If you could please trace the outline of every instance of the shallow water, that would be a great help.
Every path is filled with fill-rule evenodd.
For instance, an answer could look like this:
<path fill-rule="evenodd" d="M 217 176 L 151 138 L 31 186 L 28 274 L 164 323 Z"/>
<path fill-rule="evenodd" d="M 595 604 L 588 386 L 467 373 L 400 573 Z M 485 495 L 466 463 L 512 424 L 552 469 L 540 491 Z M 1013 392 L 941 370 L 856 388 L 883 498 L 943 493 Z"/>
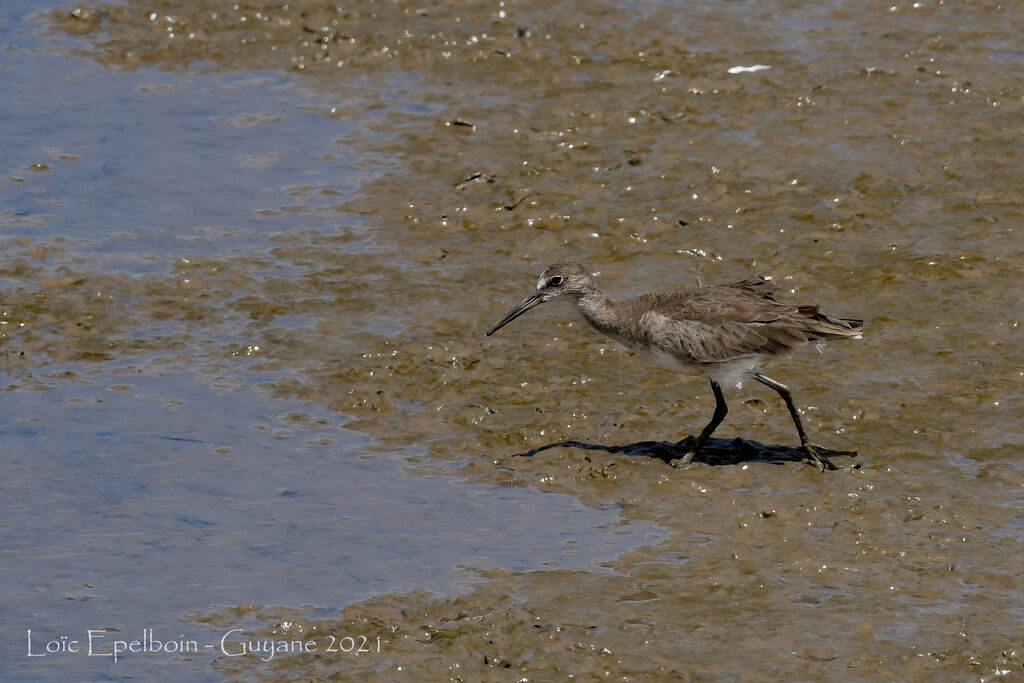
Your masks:
<path fill-rule="evenodd" d="M 95 650 L 109 653 L 113 639 L 136 639 L 148 628 L 163 640 L 197 639 L 215 645 L 224 632 L 198 627 L 190 617 L 217 604 L 321 605 L 326 609 L 394 590 L 424 589 L 447 593 L 463 589 L 481 572 L 496 566 L 518 571 L 593 566 L 636 544 L 660 537 L 652 525 L 620 521 L 614 509 L 593 510 L 566 496 L 548 497 L 529 491 L 408 475 L 399 459 L 365 451 L 365 439 L 342 428 L 330 413 L 310 414 L 308 404 L 255 398 L 238 390 L 213 387 L 186 373 L 151 377 L 143 365 L 82 375 L 68 370 L 36 391 L 9 390 L 5 400 L 6 487 L 2 578 L 9 636 L 23 623 L 22 637 L 7 643 L 10 670 L 24 676 L 68 676 L 82 668 L 83 659 L 68 655 L 25 660 L 29 652 L 46 655 L 45 644 L 65 636 L 86 642 L 88 629 L 111 629 Z M 118 676 L 164 673 L 168 664 L 156 655 L 89 667 Z M 568 523 L 546 525 L 552 513 Z"/>
<path fill-rule="evenodd" d="M 164 627 L 198 635 L 242 627 L 254 638 L 318 638 L 316 652 L 264 657 L 142 655 L 89 669 L 94 676 L 156 673 L 170 661 L 192 676 L 448 678 L 602 676 L 708 678 L 990 678 L 1024 668 L 1019 560 L 1024 539 L 1021 316 L 1023 56 L 1013 9 L 993 3 L 816 4 L 604 2 L 325 6 L 319 3 L 256 6 L 198 2 L 63 7 L 27 23 L 28 7 L 4 6 L 3 118 L 16 141 L 4 155 L 0 339 L 10 440 L 21 453 L 4 461 L 20 486 L 5 520 L 11 585 L 23 585 L 4 619 L 15 676 L 58 675 L 82 664 L 73 658 L 28 661 L 22 656 L 27 618 L 44 630 L 91 628 L 94 602 L 115 615 L 96 628 Z M 514 454 L 567 438 L 599 446 L 678 438 L 703 426 L 714 405 L 706 385 L 650 367 L 581 326 L 565 306 L 543 306 L 489 339 L 482 334 L 531 287 L 544 264 L 561 257 L 586 262 L 613 294 L 766 275 L 780 283 L 781 297 L 866 321 L 865 338 L 775 364 L 767 371 L 791 386 L 813 441 L 859 454 L 835 474 L 759 458 L 675 468 L 657 459 L 565 447 L 518 459 Z M 66 501 L 89 523 L 117 514 L 119 535 L 144 520 L 152 498 L 166 543 L 145 547 L 169 571 L 150 576 L 108 538 L 98 547 L 125 597 L 76 571 L 91 556 L 42 512 Z M 795 442 L 785 406 L 756 382 L 728 395 L 731 412 L 717 434 L 771 445 Z M 386 519 L 386 538 L 351 532 L 324 544 L 324 514 Z M 382 639 L 379 653 L 326 652 L 327 634 Z M 251 528 L 245 509 L 223 501 L 253 499 L 270 528 Z M 182 479 L 158 468 L 192 461 L 214 468 Z M 46 577 L 62 552 L 72 557 L 66 585 Z M 25 83 L 54 81 L 67 108 Z M 214 571 L 191 575 L 184 567 L 210 559 Z M 108 472 L 109 489 L 81 485 Z"/>

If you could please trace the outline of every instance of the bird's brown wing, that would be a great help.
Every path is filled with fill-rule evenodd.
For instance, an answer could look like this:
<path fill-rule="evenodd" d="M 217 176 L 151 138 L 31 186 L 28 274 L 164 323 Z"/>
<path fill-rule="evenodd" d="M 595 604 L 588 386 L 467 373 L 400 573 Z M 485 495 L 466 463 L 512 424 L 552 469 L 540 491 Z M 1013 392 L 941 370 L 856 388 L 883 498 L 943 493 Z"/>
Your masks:
<path fill-rule="evenodd" d="M 716 287 L 723 287 L 735 289 L 751 293 L 759 297 L 770 298 L 777 286 L 774 282 L 758 276 L 726 285 L 719 285 Z"/>
<path fill-rule="evenodd" d="M 775 287 L 770 283 L 759 278 L 731 284 L 645 295 L 630 301 L 644 312 L 638 316 L 639 327 L 645 343 L 680 355 L 696 363 L 716 363 L 756 354 L 785 355 L 808 342 L 808 336 L 802 329 L 800 309 L 777 302 L 768 296 Z"/>

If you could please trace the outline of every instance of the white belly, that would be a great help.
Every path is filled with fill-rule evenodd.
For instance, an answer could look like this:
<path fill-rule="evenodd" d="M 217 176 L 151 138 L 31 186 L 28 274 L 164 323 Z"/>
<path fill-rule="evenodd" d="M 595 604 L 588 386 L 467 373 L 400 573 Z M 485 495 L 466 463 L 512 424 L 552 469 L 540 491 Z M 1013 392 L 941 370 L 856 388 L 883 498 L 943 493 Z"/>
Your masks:
<path fill-rule="evenodd" d="M 694 363 L 686 362 L 674 355 L 659 349 L 655 348 L 641 351 L 641 355 L 649 359 L 659 366 L 671 372 L 692 376 L 703 377 L 713 380 L 724 386 L 741 387 L 744 380 L 752 374 L 762 359 L 756 354 L 718 363 Z"/>

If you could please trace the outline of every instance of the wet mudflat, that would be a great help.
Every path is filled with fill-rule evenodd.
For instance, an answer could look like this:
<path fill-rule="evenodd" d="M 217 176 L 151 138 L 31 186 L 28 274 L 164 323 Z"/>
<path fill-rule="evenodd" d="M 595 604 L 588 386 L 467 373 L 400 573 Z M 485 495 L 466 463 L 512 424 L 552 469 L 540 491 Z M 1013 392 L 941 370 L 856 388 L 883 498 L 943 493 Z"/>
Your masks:
<path fill-rule="evenodd" d="M 76 137 L 27 105 L 6 116 L 22 141 L 6 163 L 0 228 L 5 402 L 27 402 L 22 437 L 61 440 L 60 402 L 112 392 L 110 423 L 118 425 L 139 393 L 217 410 L 236 391 L 258 404 L 198 430 L 206 454 L 282 464 L 273 507 L 302 528 L 319 514 L 344 515 L 345 497 L 322 483 L 354 460 L 400 475 L 404 494 L 360 476 L 364 516 L 391 514 L 390 553 L 368 556 L 395 587 L 323 589 L 348 570 L 341 557 L 370 543 L 353 533 L 334 540 L 308 529 L 289 545 L 281 535 L 254 557 L 213 534 L 204 544 L 266 579 L 229 584 L 173 569 L 135 602 L 104 596 L 126 620 L 93 625 L 127 628 L 156 612 L 181 631 L 221 633 L 242 624 L 253 640 L 314 640 L 316 652 L 173 658 L 202 677 L 556 679 L 568 676 L 719 678 L 990 678 L 1024 668 L 1020 559 L 1024 539 L 1021 321 L 1023 56 L 1011 11 L 996 3 L 797 4 L 497 3 L 493 5 L 130 3 L 58 8 L 22 30 L 40 43 L 6 57 L 14 70 L 50 61 L 68 72 L 62 88 L 97 111 Z M 539 308 L 489 340 L 482 333 L 531 288 L 542 266 L 569 257 L 601 271 L 600 284 L 615 294 L 765 275 L 780 283 L 780 298 L 867 320 L 864 337 L 767 368 L 792 388 L 814 442 L 859 454 L 826 475 L 784 457 L 733 457 L 685 467 L 601 447 L 680 439 L 706 423 L 714 402 L 704 382 L 669 375 L 592 334 L 565 305 Z M 773 446 L 796 443 L 786 409 L 772 392 L 751 383 L 727 394 L 732 412 L 715 436 Z M 451 493 L 462 486 L 500 507 L 496 491 L 522 492 L 550 515 L 481 526 L 479 507 L 452 515 Z M 207 492 L 174 493 L 183 480 L 162 474 L 146 485 L 195 507 L 224 496 L 242 462 L 213 468 Z M 473 585 L 458 585 L 459 548 L 484 526 L 519 553 L 477 552 Z M 135 467 L 193 457 L 186 446 L 152 450 L 122 436 L 106 449 Z M 274 451 L 269 415 L 293 413 L 316 433 Z M 537 548 L 586 537 L 588 512 L 598 530 L 583 558 L 539 557 Z M 438 521 L 402 526 L 417 481 Z M 87 471 L 89 447 L 38 451 Z M 194 600 L 160 597 L 181 574 L 198 584 Z M 329 651 L 330 637 L 365 638 L 369 652 Z M 564 439 L 599 447 L 547 449 L 527 459 L 515 455 Z M 243 519 L 224 514 L 217 521 L 246 547 Z M 187 562 L 195 550 L 167 543 L 169 566 Z M 120 83 L 119 98 L 92 96 L 88 84 Z M 212 388 L 201 399 L 181 388 L 197 374 Z M 599 526 L 621 525 L 628 538 L 615 548 Z M 36 487 L 29 461 L 6 461 Z M 108 389 L 171 378 L 168 388 Z M 167 657 L 137 655 L 134 666 L 162 666 Z M 52 543 L 41 529 L 19 554 Z M 411 545 L 429 529 L 446 543 Z M 287 575 L 301 579 L 286 591 L 268 588 Z M 279 566 L 288 553 L 303 553 L 301 566 Z M 38 598 L 18 608 L 46 612 Z"/>

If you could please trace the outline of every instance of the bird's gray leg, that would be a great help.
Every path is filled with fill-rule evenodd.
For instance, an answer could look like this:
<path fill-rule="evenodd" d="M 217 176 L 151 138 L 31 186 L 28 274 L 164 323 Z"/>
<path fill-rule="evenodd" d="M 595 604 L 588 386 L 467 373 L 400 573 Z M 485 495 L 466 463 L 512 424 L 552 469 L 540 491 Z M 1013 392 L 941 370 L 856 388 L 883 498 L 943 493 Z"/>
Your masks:
<path fill-rule="evenodd" d="M 824 456 L 820 455 L 809 441 L 804 430 L 798 413 L 793 403 L 788 387 L 781 383 L 760 373 L 754 373 L 754 379 L 775 390 L 783 399 L 791 415 L 797 430 L 803 449 L 808 456 L 812 463 L 816 464 L 822 472 L 837 468 Z"/>
<path fill-rule="evenodd" d="M 681 459 L 683 463 L 690 463 L 695 455 L 703 446 L 707 440 L 725 418 L 728 412 L 728 408 L 724 399 L 720 385 L 715 380 L 710 380 L 711 386 L 716 399 L 716 407 L 710 422 L 704 428 L 698 438 L 692 451 L 690 451 Z"/>

